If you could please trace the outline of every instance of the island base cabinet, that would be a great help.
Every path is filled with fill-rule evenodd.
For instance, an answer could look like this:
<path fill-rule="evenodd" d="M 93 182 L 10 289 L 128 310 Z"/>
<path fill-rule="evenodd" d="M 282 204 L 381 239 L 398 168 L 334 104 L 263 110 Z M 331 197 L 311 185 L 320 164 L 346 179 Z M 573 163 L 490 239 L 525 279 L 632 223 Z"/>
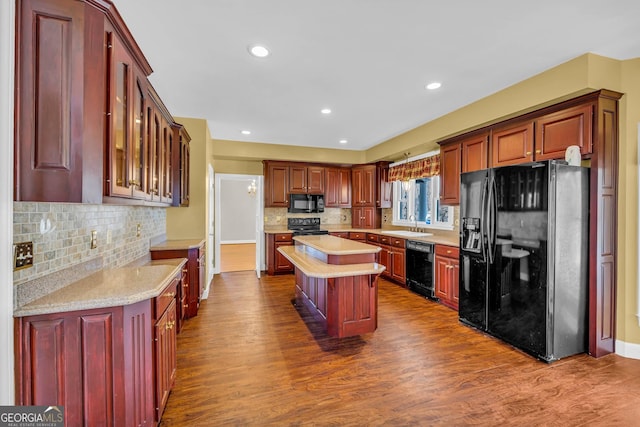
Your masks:
<path fill-rule="evenodd" d="M 127 426 L 154 426 L 154 396 L 148 385 L 152 383 L 153 362 L 152 357 L 151 300 L 147 300 L 127 306 L 23 317 L 15 319 L 16 405 L 53 405 L 64 406 L 66 426 L 120 425 Z"/>
<path fill-rule="evenodd" d="M 365 275 L 323 279 L 319 278 L 308 277 L 296 268 L 296 294 L 297 300 L 305 305 L 312 313 L 317 321 L 322 322 L 328 336 L 340 338 L 359 335 L 374 332 L 377 328 L 377 308 L 378 302 L 377 275 Z"/>

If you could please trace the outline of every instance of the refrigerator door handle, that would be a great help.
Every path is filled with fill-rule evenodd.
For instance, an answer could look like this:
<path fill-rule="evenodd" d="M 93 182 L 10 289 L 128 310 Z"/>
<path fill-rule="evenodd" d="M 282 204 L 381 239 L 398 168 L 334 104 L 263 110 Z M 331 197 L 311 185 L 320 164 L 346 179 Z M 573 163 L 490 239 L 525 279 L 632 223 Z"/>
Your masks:
<path fill-rule="evenodd" d="M 496 194 L 497 190 L 494 176 L 493 178 L 491 176 L 488 191 L 487 214 L 488 219 L 487 224 L 487 232 L 488 246 L 487 250 L 489 259 L 489 263 L 493 264 L 495 258 L 496 228 L 497 202 Z"/>
<path fill-rule="evenodd" d="M 480 237 L 482 257 L 482 261 L 486 263 L 487 259 L 487 248 L 485 242 L 485 237 L 488 233 L 485 233 L 487 216 L 486 215 L 487 211 L 486 206 L 487 198 L 488 182 L 488 178 L 485 177 L 483 181 L 481 196 L 480 213 L 481 211 L 480 226 Z"/>

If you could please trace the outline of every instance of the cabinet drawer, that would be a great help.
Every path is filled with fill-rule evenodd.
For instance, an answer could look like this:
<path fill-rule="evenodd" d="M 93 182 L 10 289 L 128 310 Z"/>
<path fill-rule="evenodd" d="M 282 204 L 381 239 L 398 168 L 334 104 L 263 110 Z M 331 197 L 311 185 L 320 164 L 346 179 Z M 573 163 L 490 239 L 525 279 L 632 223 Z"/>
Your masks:
<path fill-rule="evenodd" d="M 374 242 L 379 242 L 379 235 L 375 234 L 373 234 L 369 233 L 368 235 L 367 233 L 367 241 Z"/>
<path fill-rule="evenodd" d="M 163 313 L 174 299 L 177 293 L 177 286 L 180 281 L 181 274 L 175 277 L 174 277 L 170 284 L 166 287 L 160 295 L 155 298 L 155 311 L 156 319 L 162 316 Z"/>
<path fill-rule="evenodd" d="M 292 242 L 292 233 L 276 233 L 274 238 L 276 242 Z"/>
<path fill-rule="evenodd" d="M 387 245 L 391 245 L 391 238 L 387 236 L 379 236 L 378 241 L 381 244 Z"/>
<path fill-rule="evenodd" d="M 366 233 L 362 232 L 350 232 L 349 235 L 349 239 L 354 240 L 366 240 Z"/>
<path fill-rule="evenodd" d="M 438 255 L 451 258 L 459 258 L 459 248 L 451 246 L 441 245 L 435 245 L 435 254 Z"/>
<path fill-rule="evenodd" d="M 349 237 L 349 232 L 330 232 L 329 234 L 333 236 L 348 239 Z"/>
<path fill-rule="evenodd" d="M 402 248 L 405 248 L 405 239 L 393 237 L 389 238 L 391 246 Z"/>

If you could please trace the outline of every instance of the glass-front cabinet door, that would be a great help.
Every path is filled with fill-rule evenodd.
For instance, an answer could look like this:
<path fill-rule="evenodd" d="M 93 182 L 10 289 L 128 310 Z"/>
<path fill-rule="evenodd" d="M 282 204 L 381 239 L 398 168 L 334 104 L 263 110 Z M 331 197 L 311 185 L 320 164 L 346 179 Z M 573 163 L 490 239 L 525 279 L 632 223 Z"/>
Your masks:
<path fill-rule="evenodd" d="M 133 93 L 133 127 L 132 148 L 131 177 L 130 182 L 132 189 L 133 197 L 142 199 L 146 198 L 146 188 L 147 184 L 146 175 L 146 155 L 145 146 L 146 142 L 145 99 L 145 85 L 137 78 Z"/>

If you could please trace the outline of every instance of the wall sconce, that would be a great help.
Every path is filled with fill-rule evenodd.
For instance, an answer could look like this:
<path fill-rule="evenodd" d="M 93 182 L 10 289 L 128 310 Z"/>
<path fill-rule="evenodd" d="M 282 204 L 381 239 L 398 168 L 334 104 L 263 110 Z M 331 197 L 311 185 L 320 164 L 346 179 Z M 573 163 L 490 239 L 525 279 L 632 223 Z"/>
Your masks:
<path fill-rule="evenodd" d="M 251 183 L 247 188 L 247 189 L 249 196 L 255 196 L 257 188 L 255 179 L 254 181 L 253 179 Z"/>

